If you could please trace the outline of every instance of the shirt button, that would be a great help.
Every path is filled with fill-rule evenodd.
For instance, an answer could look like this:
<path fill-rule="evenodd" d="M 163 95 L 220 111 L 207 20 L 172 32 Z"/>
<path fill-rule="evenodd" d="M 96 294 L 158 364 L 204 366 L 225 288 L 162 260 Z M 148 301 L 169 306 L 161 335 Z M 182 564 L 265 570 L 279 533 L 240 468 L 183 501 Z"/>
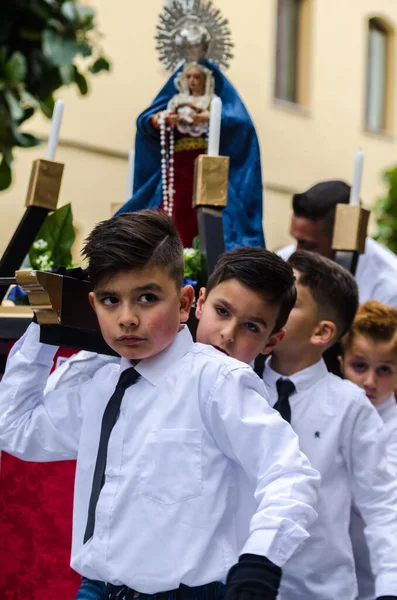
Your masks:
<path fill-rule="evenodd" d="M 114 470 L 109 470 L 108 475 L 111 477 L 113 477 L 115 474 Z"/>
<path fill-rule="evenodd" d="M 101 530 L 100 529 L 97 533 L 98 538 L 101 540 L 103 539 L 103 531 Z"/>

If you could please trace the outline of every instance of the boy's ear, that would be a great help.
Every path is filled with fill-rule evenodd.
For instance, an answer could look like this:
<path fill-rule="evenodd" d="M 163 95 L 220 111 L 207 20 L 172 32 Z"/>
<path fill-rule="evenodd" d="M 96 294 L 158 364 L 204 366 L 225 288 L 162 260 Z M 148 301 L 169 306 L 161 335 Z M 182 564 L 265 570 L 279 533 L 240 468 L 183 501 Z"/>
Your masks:
<path fill-rule="evenodd" d="M 94 298 L 94 294 L 93 292 L 89 292 L 88 297 L 90 304 L 94 311 L 95 313 L 96 311 L 96 310 Z"/>
<path fill-rule="evenodd" d="M 337 332 L 337 328 L 335 324 L 331 321 L 324 320 L 319 322 L 310 339 L 311 344 L 318 347 L 327 346 L 331 345 L 335 337 Z"/>
<path fill-rule="evenodd" d="M 266 355 L 272 353 L 272 352 L 277 345 L 283 340 L 286 334 L 286 329 L 282 329 L 277 332 L 271 335 L 265 347 L 262 349 L 261 354 Z"/>
<path fill-rule="evenodd" d="M 199 292 L 199 296 L 196 307 L 195 313 L 196 319 L 200 320 L 206 296 L 206 289 L 205 287 L 201 287 Z"/>
<path fill-rule="evenodd" d="M 194 299 L 194 290 L 192 286 L 187 285 L 182 288 L 181 292 L 180 301 L 180 322 L 183 323 L 187 322 L 190 315 L 190 310 L 192 306 Z"/>

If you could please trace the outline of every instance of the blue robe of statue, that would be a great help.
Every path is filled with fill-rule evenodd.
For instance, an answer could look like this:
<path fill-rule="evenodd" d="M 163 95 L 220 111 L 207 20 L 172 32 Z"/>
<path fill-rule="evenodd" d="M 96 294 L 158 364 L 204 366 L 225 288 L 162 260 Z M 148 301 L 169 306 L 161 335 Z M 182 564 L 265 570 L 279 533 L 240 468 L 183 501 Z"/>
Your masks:
<path fill-rule="evenodd" d="M 241 246 L 265 246 L 262 224 L 262 180 L 259 145 L 254 127 L 248 112 L 234 87 L 214 63 L 207 61 L 201 63 L 213 72 L 215 83 L 215 93 L 222 99 L 222 111 L 220 145 L 220 155 L 230 156 L 230 165 L 227 207 L 223 211 L 223 224 L 226 250 Z M 169 101 L 176 93 L 174 80 L 181 67 L 170 78 L 150 106 L 138 117 L 135 150 L 134 190 L 132 198 L 121 207 L 117 214 L 149 208 L 160 207 L 162 200 L 161 161 L 159 134 L 150 124 L 150 118 L 159 111 L 166 109 Z"/>

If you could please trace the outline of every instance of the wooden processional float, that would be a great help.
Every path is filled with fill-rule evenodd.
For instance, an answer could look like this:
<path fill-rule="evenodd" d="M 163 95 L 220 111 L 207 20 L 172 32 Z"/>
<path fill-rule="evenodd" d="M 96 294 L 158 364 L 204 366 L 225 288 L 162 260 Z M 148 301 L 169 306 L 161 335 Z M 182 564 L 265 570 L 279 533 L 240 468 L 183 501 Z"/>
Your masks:
<path fill-rule="evenodd" d="M 8 272 L 1 271 L 0 286 L 6 290 L 11 284 L 16 283 L 27 293 L 30 305 L 41 328 L 40 341 L 44 343 L 107 354 L 115 354 L 104 341 L 100 333 L 96 316 L 88 300 L 88 294 L 91 290 L 91 283 L 66 276 L 34 270 L 18 270 L 32 243 L 39 230 L 37 223 L 24 217 L 24 225 L 18 227 L 6 251 L 7 256 L 12 258 L 6 264 L 9 268 Z M 227 204 L 229 157 L 201 155 L 196 160 L 193 205 L 197 211 L 201 253 L 203 262 L 203 271 L 206 279 L 213 269 L 220 253 L 224 252 L 224 242 L 222 220 L 222 211 Z M 61 180 L 63 164 L 39 160 L 33 164 L 32 176 L 28 192 L 28 207 L 44 207 L 47 212 L 56 208 Z M 193 313 L 189 324 L 194 333 L 196 326 Z M 24 244 L 23 251 L 14 254 L 13 250 L 20 244 Z M 14 271 L 16 277 L 2 277 Z M 30 239 L 28 244 L 22 236 Z"/>

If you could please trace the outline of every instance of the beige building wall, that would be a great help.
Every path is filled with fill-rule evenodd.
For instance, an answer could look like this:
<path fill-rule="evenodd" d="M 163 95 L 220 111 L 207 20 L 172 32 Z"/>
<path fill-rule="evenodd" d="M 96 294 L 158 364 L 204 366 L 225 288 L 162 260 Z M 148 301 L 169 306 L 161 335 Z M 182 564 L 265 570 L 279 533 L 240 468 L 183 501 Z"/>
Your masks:
<path fill-rule="evenodd" d="M 397 24 L 397 3 L 392 0 L 305 0 L 310 8 L 311 26 L 305 35 L 309 57 L 305 89 L 308 102 L 307 109 L 281 106 L 274 101 L 276 23 L 277 0 L 213 0 L 230 22 L 235 45 L 234 56 L 228 75 L 244 100 L 256 125 L 261 147 L 264 182 L 264 224 L 268 247 L 274 248 L 287 243 L 291 194 L 323 179 L 340 178 L 351 181 L 355 151 L 360 147 L 365 154 L 362 196 L 367 207 L 384 191 L 381 180 L 382 171 L 397 161 L 395 129 L 388 136 L 365 133 L 364 125 L 368 18 L 376 15 L 385 17 L 393 26 Z M 61 94 L 65 101 L 65 113 L 57 159 L 66 165 L 60 203 L 72 202 L 79 239 L 86 235 L 97 221 L 109 217 L 114 205 L 124 201 L 127 178 L 127 155 L 133 144 L 136 116 L 150 103 L 168 76 L 156 58 L 154 36 L 158 15 L 163 5 L 163 0 L 116 0 L 90 0 L 97 7 L 106 52 L 113 62 L 112 74 L 101 74 L 91 79 L 91 92 L 89 98 L 80 98 L 74 89 L 63 90 Z M 43 148 L 16 152 L 13 186 L 0 196 L 0 253 L 4 250 L 23 213 L 25 196 L 32 161 L 46 152 Z M 49 133 L 50 122 L 39 116 L 27 123 L 27 129 L 44 137 Z M 392 120 L 397 128 L 397 103 L 393 102 Z"/>

